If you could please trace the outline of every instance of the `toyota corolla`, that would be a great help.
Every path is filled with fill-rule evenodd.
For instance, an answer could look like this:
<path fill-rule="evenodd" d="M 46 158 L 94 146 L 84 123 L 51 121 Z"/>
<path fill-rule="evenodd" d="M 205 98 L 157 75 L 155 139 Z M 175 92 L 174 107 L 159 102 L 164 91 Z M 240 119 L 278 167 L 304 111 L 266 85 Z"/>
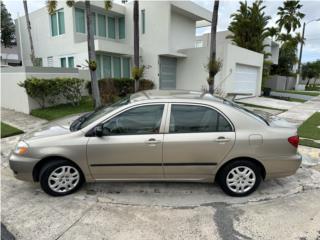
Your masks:
<path fill-rule="evenodd" d="M 79 189 L 84 182 L 107 181 L 175 181 L 218 182 L 224 192 L 233 196 L 245 196 L 253 192 L 264 179 L 289 176 L 295 173 L 301 164 L 301 156 L 296 152 L 299 141 L 296 128 L 285 127 L 272 119 L 266 119 L 230 101 L 207 94 L 185 91 L 154 91 L 139 92 L 112 105 L 73 119 L 63 119 L 46 125 L 42 128 L 23 136 L 9 157 L 10 166 L 17 179 L 38 182 L 46 193 L 55 196 L 67 195 Z"/>

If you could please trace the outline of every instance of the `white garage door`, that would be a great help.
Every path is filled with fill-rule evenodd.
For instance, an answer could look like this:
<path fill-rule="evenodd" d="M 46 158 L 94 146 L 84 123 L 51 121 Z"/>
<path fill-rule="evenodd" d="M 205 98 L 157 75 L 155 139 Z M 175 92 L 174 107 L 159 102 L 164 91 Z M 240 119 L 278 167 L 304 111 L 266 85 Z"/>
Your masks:
<path fill-rule="evenodd" d="M 256 95 L 257 83 L 258 83 L 259 75 L 259 68 L 257 67 L 247 66 L 249 65 L 236 64 L 236 69 L 234 81 L 234 92 L 243 93 L 250 93 L 254 95 Z"/>

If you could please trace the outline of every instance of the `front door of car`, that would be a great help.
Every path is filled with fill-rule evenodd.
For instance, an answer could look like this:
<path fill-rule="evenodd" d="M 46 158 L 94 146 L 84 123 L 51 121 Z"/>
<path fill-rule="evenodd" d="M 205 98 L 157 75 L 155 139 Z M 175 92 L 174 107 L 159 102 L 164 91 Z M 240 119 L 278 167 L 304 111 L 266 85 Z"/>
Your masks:
<path fill-rule="evenodd" d="M 87 153 L 88 163 L 92 174 L 95 179 L 100 180 L 107 179 L 111 180 L 142 179 L 163 179 L 162 154 L 163 136 L 165 104 L 151 104 L 133 107 L 121 113 L 101 124 L 103 137 L 96 136 L 90 137 L 87 146 Z"/>
<path fill-rule="evenodd" d="M 165 130 L 163 152 L 163 159 L 165 179 L 188 179 L 199 180 L 212 179 L 215 173 L 218 163 L 222 161 L 227 154 L 233 147 L 235 139 L 235 132 L 230 122 L 219 112 L 211 107 L 201 105 L 183 104 L 172 104 L 169 110 L 170 114 L 167 117 L 167 126 Z"/>

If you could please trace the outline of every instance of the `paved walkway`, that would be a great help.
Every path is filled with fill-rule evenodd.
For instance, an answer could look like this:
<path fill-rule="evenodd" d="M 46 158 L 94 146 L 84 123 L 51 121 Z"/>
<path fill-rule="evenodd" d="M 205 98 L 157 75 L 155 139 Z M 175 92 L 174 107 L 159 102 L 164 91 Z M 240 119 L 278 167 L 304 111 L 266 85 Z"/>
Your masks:
<path fill-rule="evenodd" d="M 19 129 L 25 132 L 31 131 L 38 128 L 41 125 L 47 122 L 48 121 L 22 113 L 7 109 L 3 108 L 1 108 L 1 121 Z"/>
<path fill-rule="evenodd" d="M 276 92 L 272 91 L 270 94 L 271 96 L 284 97 L 294 98 L 306 100 L 311 100 L 314 96 L 307 95 L 297 94 L 292 93 L 280 92 Z"/>
<path fill-rule="evenodd" d="M 306 102 L 301 104 L 295 105 L 297 106 L 292 107 L 287 111 L 278 115 L 278 116 L 298 125 L 302 124 L 303 122 L 316 112 L 320 112 L 320 96 L 317 96 Z"/>
<path fill-rule="evenodd" d="M 249 97 L 251 98 L 236 99 L 237 102 L 256 105 L 261 106 L 272 108 L 279 109 L 287 110 L 297 106 L 301 104 L 302 103 L 292 102 L 277 99 L 262 97 Z"/>

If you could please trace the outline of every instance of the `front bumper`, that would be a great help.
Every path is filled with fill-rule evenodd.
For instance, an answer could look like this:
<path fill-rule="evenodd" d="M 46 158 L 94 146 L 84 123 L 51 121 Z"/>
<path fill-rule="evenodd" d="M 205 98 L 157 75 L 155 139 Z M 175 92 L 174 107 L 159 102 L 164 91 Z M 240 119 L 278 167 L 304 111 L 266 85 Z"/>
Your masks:
<path fill-rule="evenodd" d="M 270 159 L 266 159 L 262 161 L 266 171 L 266 179 L 271 178 L 277 178 L 289 176 L 295 174 L 299 167 L 300 167 L 302 161 L 302 157 L 299 153 L 291 156 L 281 156 L 274 158 Z"/>
<path fill-rule="evenodd" d="M 11 169 L 14 173 L 14 175 L 17 179 L 25 181 L 34 181 L 33 176 L 33 170 L 39 159 L 36 159 L 22 156 L 14 154 L 12 151 L 11 154 L 9 156 L 9 165 Z"/>

